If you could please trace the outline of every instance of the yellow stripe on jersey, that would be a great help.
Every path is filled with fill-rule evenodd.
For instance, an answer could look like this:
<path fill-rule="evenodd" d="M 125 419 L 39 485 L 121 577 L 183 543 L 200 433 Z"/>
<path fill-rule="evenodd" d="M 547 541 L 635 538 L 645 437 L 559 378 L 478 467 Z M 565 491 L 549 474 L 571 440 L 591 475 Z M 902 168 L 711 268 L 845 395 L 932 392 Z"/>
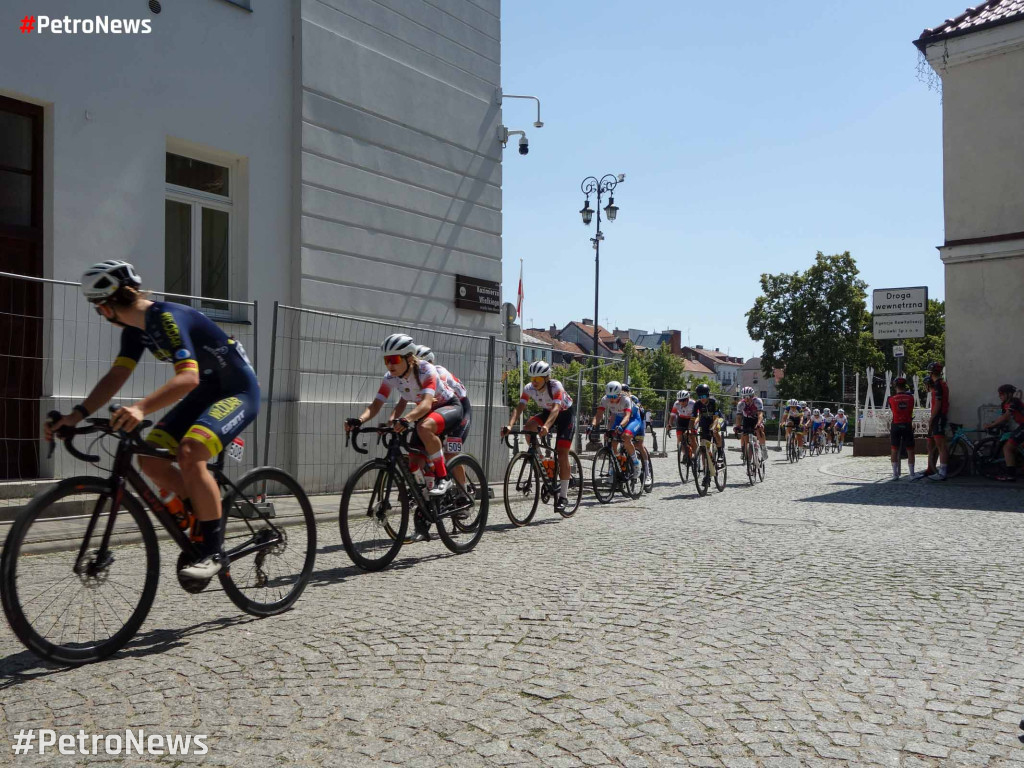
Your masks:
<path fill-rule="evenodd" d="M 174 364 L 175 373 L 180 373 L 186 371 L 192 371 L 199 372 L 199 367 L 197 361 L 189 359 L 180 361 Z"/>
<path fill-rule="evenodd" d="M 133 371 L 138 363 L 130 357 L 120 356 L 113 362 L 113 367 L 122 367 L 128 369 L 129 371 Z"/>

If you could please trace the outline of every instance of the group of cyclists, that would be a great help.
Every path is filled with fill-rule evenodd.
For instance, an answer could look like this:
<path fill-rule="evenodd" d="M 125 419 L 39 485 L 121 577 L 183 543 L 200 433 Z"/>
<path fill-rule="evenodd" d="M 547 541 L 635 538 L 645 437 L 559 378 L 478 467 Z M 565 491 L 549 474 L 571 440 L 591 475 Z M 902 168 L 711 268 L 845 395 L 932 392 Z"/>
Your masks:
<path fill-rule="evenodd" d="M 834 445 L 839 451 L 843 447 L 848 429 L 848 419 L 844 409 L 840 408 L 833 414 L 830 408 L 812 408 L 804 401 L 789 399 L 783 413 L 783 420 L 786 426 L 787 442 L 792 434 L 796 441 L 798 449 L 802 450 L 816 441 L 820 441 L 822 445 Z"/>

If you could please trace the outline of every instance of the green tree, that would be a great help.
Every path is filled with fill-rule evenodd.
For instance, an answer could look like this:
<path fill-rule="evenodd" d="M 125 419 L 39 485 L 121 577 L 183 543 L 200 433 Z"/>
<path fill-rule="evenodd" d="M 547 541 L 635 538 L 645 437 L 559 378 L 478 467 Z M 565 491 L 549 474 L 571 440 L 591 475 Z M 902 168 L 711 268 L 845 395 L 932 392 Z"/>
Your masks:
<path fill-rule="evenodd" d="M 762 367 L 765 375 L 770 375 L 774 368 L 786 369 L 780 387 L 780 397 L 798 397 L 808 400 L 838 400 L 841 393 L 841 373 L 843 366 L 860 368 L 868 361 L 879 358 L 877 347 L 867 330 L 869 321 L 865 306 L 867 284 L 859 278 L 859 270 L 849 252 L 827 256 L 818 251 L 813 265 L 803 273 L 761 275 L 762 292 L 747 315 L 747 330 L 752 339 L 762 342 Z"/>

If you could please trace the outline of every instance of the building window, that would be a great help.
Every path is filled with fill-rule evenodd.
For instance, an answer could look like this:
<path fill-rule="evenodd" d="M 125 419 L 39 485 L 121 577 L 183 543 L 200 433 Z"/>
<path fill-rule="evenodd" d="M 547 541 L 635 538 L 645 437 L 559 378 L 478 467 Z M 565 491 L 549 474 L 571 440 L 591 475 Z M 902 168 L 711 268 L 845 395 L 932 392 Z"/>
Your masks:
<path fill-rule="evenodd" d="M 203 297 L 207 299 L 229 299 L 231 295 L 232 243 L 231 230 L 233 207 L 231 171 L 228 167 L 168 152 L 166 156 L 165 237 L 165 290 L 169 293 Z M 229 305 L 214 301 L 196 301 L 192 303 L 204 311 L 216 315 L 228 315 Z"/>
<path fill-rule="evenodd" d="M 767 391 L 763 390 L 761 390 L 760 392 L 760 396 L 763 400 L 764 399 L 768 397 Z"/>

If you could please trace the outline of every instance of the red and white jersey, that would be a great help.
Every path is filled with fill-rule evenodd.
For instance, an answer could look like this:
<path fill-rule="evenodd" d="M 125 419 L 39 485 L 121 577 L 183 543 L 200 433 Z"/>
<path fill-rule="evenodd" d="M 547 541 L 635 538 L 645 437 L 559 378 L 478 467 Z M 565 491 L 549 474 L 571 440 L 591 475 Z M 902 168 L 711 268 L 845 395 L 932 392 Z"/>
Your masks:
<path fill-rule="evenodd" d="M 418 402 L 426 395 L 434 396 L 434 408 L 447 404 L 456 397 L 455 393 L 439 375 L 434 365 L 424 361 L 419 361 L 415 369 L 411 368 L 404 376 L 397 376 L 387 373 L 382 382 L 375 399 L 386 402 L 393 391 L 399 391 L 400 399 L 410 402 Z"/>
<path fill-rule="evenodd" d="M 461 400 L 467 397 L 467 389 L 458 378 L 447 369 L 439 365 L 436 368 L 439 375 L 454 392 L 456 397 Z"/>
<path fill-rule="evenodd" d="M 750 403 L 741 398 L 737 403 L 736 408 L 736 412 L 746 418 L 757 418 L 759 412 L 763 412 L 763 401 L 758 397 L 754 397 Z"/>
<path fill-rule="evenodd" d="M 634 407 L 634 403 L 628 394 L 624 393 L 619 397 L 617 402 L 613 401 L 607 394 L 603 397 L 599 404 L 599 410 L 607 410 L 612 416 L 622 416 L 631 415 Z"/>
<path fill-rule="evenodd" d="M 691 398 L 684 402 L 684 401 L 676 400 L 670 412 L 678 418 L 683 418 L 688 419 L 693 417 L 695 404 L 695 400 Z"/>
<path fill-rule="evenodd" d="M 547 384 L 539 390 L 533 386 L 532 382 L 526 385 L 521 395 L 520 403 L 525 406 L 531 399 L 539 405 L 544 411 L 550 411 L 556 404 L 560 406 L 562 411 L 566 411 L 571 408 L 573 403 L 572 399 L 560 382 L 550 378 Z"/>

